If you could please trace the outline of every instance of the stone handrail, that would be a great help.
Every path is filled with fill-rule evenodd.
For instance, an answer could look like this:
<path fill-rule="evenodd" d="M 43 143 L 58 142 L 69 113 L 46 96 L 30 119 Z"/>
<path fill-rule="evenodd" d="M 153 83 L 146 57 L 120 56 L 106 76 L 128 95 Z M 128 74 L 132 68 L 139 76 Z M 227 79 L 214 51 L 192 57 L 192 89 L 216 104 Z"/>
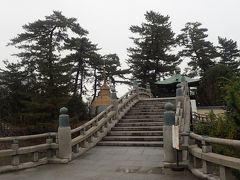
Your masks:
<path fill-rule="evenodd" d="M 230 146 L 237 148 L 240 148 L 240 140 L 227 139 L 219 138 L 205 136 L 196 134 L 192 132 L 190 133 L 190 137 L 197 140 L 202 142 L 203 141 L 204 141 L 211 144 L 216 144 Z"/>
<path fill-rule="evenodd" d="M 190 131 L 191 109 L 189 93 L 189 88 L 187 82 L 183 82 L 179 84 L 177 84 L 176 97 L 176 108 L 175 121 L 175 125 L 178 125 L 179 127 L 179 133 L 189 133 Z M 183 161 L 186 161 L 188 157 L 187 156 L 187 151 L 185 150 L 188 145 L 188 140 L 189 138 L 185 136 L 180 136 L 180 142 L 179 146 L 183 149 L 182 156 Z"/>
<path fill-rule="evenodd" d="M 0 165 L 0 173 L 3 172 L 22 169 L 33 167 L 44 164 L 46 164 L 52 160 L 50 157 L 52 157 L 56 156 L 56 152 L 58 148 L 57 142 L 56 141 L 56 137 L 57 133 L 52 132 L 54 133 L 46 133 L 34 135 L 22 136 L 10 137 L 6 137 L 0 138 L 0 143 L 2 146 L 0 152 L 0 162 L 2 162 Z M 35 145 L 20 145 L 25 142 L 25 144 L 29 141 L 34 141 L 43 141 Z M 6 162 L 8 158 L 9 163 L 3 163 L 2 157 Z M 31 159 L 30 160 L 25 157 L 27 154 L 27 156 L 31 155 Z"/>
<path fill-rule="evenodd" d="M 192 173 L 202 179 L 215 180 L 233 180 L 232 169 L 240 170 L 240 159 L 228 156 L 215 153 L 212 152 L 212 145 L 215 144 L 240 148 L 240 140 L 234 140 L 218 138 L 204 136 L 196 134 L 190 131 L 190 127 L 191 123 L 190 121 L 191 117 L 202 121 L 207 120 L 207 116 L 200 115 L 196 113 L 191 113 L 190 101 L 187 83 L 183 83 L 177 85 L 176 96 L 176 108 L 175 123 L 180 126 L 179 130 L 180 134 L 180 147 L 182 147 L 182 158 L 183 162 L 188 162 L 188 167 Z M 220 167 L 217 170 L 216 167 Z M 187 149 L 187 154 L 185 149 Z"/>
<path fill-rule="evenodd" d="M 232 180 L 234 179 L 232 175 L 232 169 L 235 169 L 240 170 L 240 159 L 238 158 L 228 156 L 215 153 L 212 152 L 212 145 L 215 144 L 228 146 L 240 149 L 240 140 L 235 140 L 219 138 L 204 136 L 196 134 L 191 132 L 189 135 L 191 138 L 190 144 L 188 150 L 189 148 L 189 169 L 197 176 L 203 179 L 216 180 Z M 201 146 L 200 148 L 198 145 L 194 142 L 196 141 L 200 142 Z M 218 167 L 218 169 L 215 168 Z"/>
<path fill-rule="evenodd" d="M 105 110 L 86 123 L 76 128 L 71 130 L 69 123 L 69 117 L 67 114 L 67 108 L 61 108 L 60 112 L 58 133 L 52 132 L 34 135 L 23 136 L 5 137 L 0 137 L 0 173 L 8 171 L 18 170 L 33 167 L 44 164 L 51 163 L 66 163 L 96 145 L 118 121 L 136 103 L 141 99 L 143 99 L 151 97 L 151 90 L 147 89 L 135 87 L 135 88 L 127 93 L 119 99 L 114 101 L 112 105 L 108 106 Z"/>

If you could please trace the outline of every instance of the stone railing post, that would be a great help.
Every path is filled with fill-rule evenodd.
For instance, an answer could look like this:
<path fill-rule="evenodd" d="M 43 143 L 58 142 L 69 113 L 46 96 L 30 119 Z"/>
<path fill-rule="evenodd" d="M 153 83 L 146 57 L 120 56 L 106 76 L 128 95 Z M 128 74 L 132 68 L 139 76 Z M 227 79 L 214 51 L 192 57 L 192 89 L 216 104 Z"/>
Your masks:
<path fill-rule="evenodd" d="M 202 165 L 203 173 L 207 174 L 211 174 L 213 171 L 214 167 L 212 163 L 204 160 L 202 160 Z M 202 151 L 203 153 L 207 153 L 212 152 L 212 146 L 209 144 L 203 139 L 201 142 L 202 146 Z"/>
<path fill-rule="evenodd" d="M 66 159 L 71 160 L 72 156 L 71 136 L 71 130 L 70 126 L 69 121 L 68 109 L 65 107 L 64 107 L 60 109 L 59 121 L 58 134 L 59 153 L 59 158 L 64 159 Z"/>
<path fill-rule="evenodd" d="M 177 84 L 176 95 L 176 106 L 178 106 L 178 102 L 182 103 L 181 104 L 181 107 L 182 111 L 184 111 L 183 107 L 184 103 L 184 98 L 182 84 L 178 83 L 180 84 Z M 179 122 L 177 122 L 177 126 L 178 124 L 180 128 L 180 132 L 183 132 L 183 123 L 181 118 L 179 118 Z M 182 112 L 181 111 L 182 116 L 184 112 Z"/>
<path fill-rule="evenodd" d="M 175 125 L 175 118 L 174 105 L 171 103 L 169 102 L 165 104 L 164 109 L 165 107 L 164 118 L 163 135 L 163 139 L 164 157 L 164 162 L 167 163 L 172 163 L 176 162 L 176 153 L 173 147 L 172 142 L 172 125 Z"/>
<path fill-rule="evenodd" d="M 113 102 L 113 109 L 116 113 L 115 116 L 115 120 L 118 120 L 119 118 L 119 111 L 118 106 L 119 104 L 117 99 L 114 99 Z"/>
<path fill-rule="evenodd" d="M 14 166 L 18 166 L 20 164 L 20 160 L 19 155 L 15 154 L 17 155 L 13 155 L 12 158 L 12 165 Z M 11 145 L 11 149 L 16 151 L 16 153 L 19 147 L 19 141 L 16 139 L 14 139 L 12 144 Z"/>
<path fill-rule="evenodd" d="M 136 95 L 137 93 L 137 99 L 139 99 L 139 88 L 136 80 L 135 82 L 134 80 L 133 85 L 133 90 L 134 88 Z"/>
<path fill-rule="evenodd" d="M 149 95 L 149 98 L 151 98 L 151 90 L 149 81 L 146 85 L 146 89 Z"/>

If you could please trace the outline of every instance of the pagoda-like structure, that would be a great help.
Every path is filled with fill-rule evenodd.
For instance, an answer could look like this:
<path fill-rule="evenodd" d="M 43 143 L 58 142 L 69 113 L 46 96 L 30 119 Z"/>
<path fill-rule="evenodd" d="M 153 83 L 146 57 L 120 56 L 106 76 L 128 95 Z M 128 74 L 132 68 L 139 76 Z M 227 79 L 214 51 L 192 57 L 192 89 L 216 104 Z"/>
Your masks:
<path fill-rule="evenodd" d="M 104 67 L 103 77 L 104 79 L 103 85 L 100 88 L 98 95 L 92 103 L 91 106 L 91 113 L 92 115 L 96 115 L 103 111 L 104 110 L 111 104 L 113 99 L 117 99 L 115 87 L 113 87 L 110 91 L 110 87 L 107 84 L 105 69 Z"/>

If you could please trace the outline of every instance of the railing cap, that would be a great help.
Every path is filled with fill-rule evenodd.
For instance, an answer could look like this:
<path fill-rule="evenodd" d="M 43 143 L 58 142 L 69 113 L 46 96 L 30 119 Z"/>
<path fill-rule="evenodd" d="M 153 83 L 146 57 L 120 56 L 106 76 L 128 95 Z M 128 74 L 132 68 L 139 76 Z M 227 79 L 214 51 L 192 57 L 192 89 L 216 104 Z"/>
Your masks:
<path fill-rule="evenodd" d="M 61 109 L 60 107 L 60 114 L 67 114 L 68 113 L 68 109 L 66 107 L 62 107 Z"/>
<path fill-rule="evenodd" d="M 173 111 L 174 109 L 174 105 L 172 103 L 168 102 L 164 105 L 164 109 L 167 111 Z"/>

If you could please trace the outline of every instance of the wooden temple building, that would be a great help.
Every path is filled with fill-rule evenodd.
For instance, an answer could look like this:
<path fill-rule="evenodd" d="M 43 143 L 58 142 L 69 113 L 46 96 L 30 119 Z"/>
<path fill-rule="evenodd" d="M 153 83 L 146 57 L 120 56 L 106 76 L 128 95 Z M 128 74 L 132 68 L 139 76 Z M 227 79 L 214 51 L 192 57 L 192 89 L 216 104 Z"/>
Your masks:
<path fill-rule="evenodd" d="M 157 90 L 155 96 L 158 97 L 174 97 L 176 94 L 176 85 L 181 82 L 185 81 L 187 82 L 190 89 L 190 93 L 191 91 L 193 95 L 194 94 L 196 90 L 196 87 L 199 85 L 200 79 L 193 79 L 188 77 L 184 75 L 181 75 L 181 71 L 180 68 L 176 68 L 175 73 L 175 74 L 168 78 L 164 80 L 155 82 L 156 88 Z"/>

